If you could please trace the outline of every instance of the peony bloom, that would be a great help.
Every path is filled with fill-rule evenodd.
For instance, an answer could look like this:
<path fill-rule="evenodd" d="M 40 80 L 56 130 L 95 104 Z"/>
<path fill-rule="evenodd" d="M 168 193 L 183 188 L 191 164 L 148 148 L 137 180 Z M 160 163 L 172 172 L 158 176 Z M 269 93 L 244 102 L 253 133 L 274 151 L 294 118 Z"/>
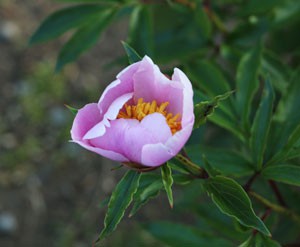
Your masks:
<path fill-rule="evenodd" d="M 189 80 L 181 70 L 175 68 L 171 79 L 167 78 L 152 61 L 149 57 L 145 56 L 142 60 L 129 66 L 119 73 L 116 80 L 107 86 L 98 103 L 94 103 L 88 104 L 79 110 L 74 120 L 71 131 L 72 141 L 87 149 L 108 158 L 141 170 L 154 168 L 163 164 L 177 154 L 187 141 L 192 131 L 194 122 L 193 103 L 193 92 L 191 84 Z"/>

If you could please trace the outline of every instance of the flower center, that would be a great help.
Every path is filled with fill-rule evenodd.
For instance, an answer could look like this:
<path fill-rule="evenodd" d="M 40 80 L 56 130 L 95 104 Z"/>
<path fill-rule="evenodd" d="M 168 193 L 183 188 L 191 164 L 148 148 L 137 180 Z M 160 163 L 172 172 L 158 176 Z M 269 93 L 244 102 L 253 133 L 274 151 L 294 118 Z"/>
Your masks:
<path fill-rule="evenodd" d="M 132 119 L 136 119 L 140 121 L 146 116 L 155 112 L 160 113 L 166 118 L 166 121 L 171 130 L 172 134 L 174 134 L 181 129 L 181 122 L 177 119 L 181 116 L 178 112 L 174 117 L 172 113 L 168 113 L 165 109 L 169 104 L 169 102 L 163 102 L 162 104 L 158 105 L 156 101 L 154 100 L 151 102 L 145 102 L 144 103 L 143 98 L 139 98 L 137 104 L 133 105 L 131 105 L 125 104 L 124 108 L 119 111 L 117 118 Z"/>

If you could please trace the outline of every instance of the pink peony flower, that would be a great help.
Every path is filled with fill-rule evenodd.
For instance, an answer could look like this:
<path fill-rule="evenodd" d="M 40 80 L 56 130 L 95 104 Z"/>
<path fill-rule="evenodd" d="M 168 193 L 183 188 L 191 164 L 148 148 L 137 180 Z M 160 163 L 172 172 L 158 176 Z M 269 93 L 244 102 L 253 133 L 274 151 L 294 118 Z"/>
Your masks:
<path fill-rule="evenodd" d="M 193 103 L 193 92 L 191 84 L 189 80 L 181 70 L 175 68 L 171 79 L 168 79 L 153 62 L 149 57 L 145 56 L 142 60 L 129 66 L 119 73 L 116 80 L 107 86 L 98 103 L 94 103 L 88 104 L 79 110 L 74 120 L 71 131 L 72 141 L 87 149 L 110 159 L 121 162 L 134 168 L 142 169 L 153 168 L 163 164 L 177 154 L 187 141 L 192 131 L 194 122 Z"/>

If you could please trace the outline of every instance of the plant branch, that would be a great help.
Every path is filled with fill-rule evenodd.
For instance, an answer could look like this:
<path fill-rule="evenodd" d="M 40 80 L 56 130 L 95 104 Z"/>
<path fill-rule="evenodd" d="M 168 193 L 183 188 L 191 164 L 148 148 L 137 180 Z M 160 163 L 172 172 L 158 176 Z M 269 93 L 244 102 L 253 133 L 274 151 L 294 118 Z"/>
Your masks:
<path fill-rule="evenodd" d="M 200 178 L 204 179 L 209 177 L 208 173 L 205 170 L 194 163 L 187 157 L 184 156 L 180 154 L 177 154 L 175 158 L 180 161 L 181 164 L 194 176 L 198 178 Z"/>
<path fill-rule="evenodd" d="M 280 192 L 278 188 L 276 183 L 274 181 L 270 180 L 268 181 L 277 198 L 278 201 L 281 206 L 285 207 L 287 206 L 283 198 L 283 197 Z"/>
<path fill-rule="evenodd" d="M 211 1 L 209 0 L 204 0 L 202 4 L 203 4 L 204 11 L 205 11 L 212 22 L 218 29 L 220 31 L 225 34 L 228 32 L 223 22 L 213 11 L 211 7 Z"/>
<path fill-rule="evenodd" d="M 252 184 L 257 177 L 260 173 L 259 172 L 255 172 L 250 178 L 247 182 L 243 187 L 246 192 L 248 192 L 250 189 Z"/>
<path fill-rule="evenodd" d="M 269 208 L 276 212 L 283 214 L 289 217 L 295 221 L 299 224 L 300 224 L 300 216 L 296 213 L 293 211 L 279 205 L 273 203 L 263 197 L 255 192 L 251 191 L 250 190 L 249 194 L 264 205 Z"/>

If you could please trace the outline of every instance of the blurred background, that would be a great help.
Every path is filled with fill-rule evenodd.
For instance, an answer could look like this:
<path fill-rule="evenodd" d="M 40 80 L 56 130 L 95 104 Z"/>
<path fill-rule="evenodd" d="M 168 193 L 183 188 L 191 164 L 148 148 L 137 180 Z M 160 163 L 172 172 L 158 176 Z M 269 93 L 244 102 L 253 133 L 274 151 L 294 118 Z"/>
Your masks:
<path fill-rule="evenodd" d="M 115 23 L 102 34 L 101 41 L 89 52 L 83 55 L 77 62 L 67 66 L 63 72 L 56 74 L 54 70 L 57 53 L 66 37 L 44 44 L 28 47 L 28 40 L 44 18 L 54 10 L 64 5 L 44 0 L 0 0 L 0 7 L 0 143 L 0 246 L 6 247 L 15 246 L 90 246 L 102 228 L 105 208 L 101 208 L 101 203 L 111 192 L 124 170 L 110 171 L 117 165 L 69 142 L 73 116 L 64 105 L 65 104 L 78 108 L 89 102 L 97 102 L 104 87 L 114 79 L 116 73 L 120 71 L 120 66 L 104 67 L 124 52 L 119 41 L 126 39 L 127 25 L 126 19 Z M 155 244 L 154 240 L 139 228 L 135 222 L 135 218 L 121 222 L 119 230 L 105 242 L 103 246 L 129 246 L 143 238 L 151 247 Z M 161 212 L 145 210 L 139 217 L 146 219 L 155 217 Z"/>
<path fill-rule="evenodd" d="M 191 75 L 198 91 L 207 91 L 205 83 L 213 78 L 227 80 L 231 88 L 236 88 L 235 81 L 237 67 L 242 56 L 257 44 L 258 40 L 263 40 L 264 48 L 261 72 L 269 75 L 277 94 L 286 93 L 292 73 L 299 65 L 299 18 L 300 4 L 295 0 L 272 1 L 248 0 L 202 1 L 192 14 L 190 10 L 194 5 L 192 1 L 176 0 L 172 1 L 146 0 L 140 2 L 143 7 L 135 6 L 134 10 L 124 8 L 113 23 L 105 29 L 96 45 L 74 62 L 68 65 L 59 73 L 55 73 L 55 64 L 59 51 L 72 35 L 68 32 L 58 39 L 31 47 L 27 44 L 31 36 L 45 18 L 66 4 L 47 0 L 0 0 L 0 208 L 0 247 L 16 246 L 33 247 L 44 246 L 71 247 L 91 246 L 102 228 L 108 198 L 126 169 L 111 170 L 119 165 L 69 142 L 73 116 L 64 103 L 78 109 L 90 102 L 97 102 L 103 90 L 127 63 L 120 40 L 126 40 L 141 54 L 150 54 L 156 63 L 168 65 L 163 67 L 168 73 L 170 68 L 178 66 Z M 206 191 L 201 188 L 198 180 L 191 185 L 174 192 L 175 207 L 170 211 L 166 194 L 162 193 L 131 218 L 124 217 L 117 230 L 103 242 L 103 246 L 129 246 L 162 247 L 167 245 L 157 241 L 145 229 L 145 222 L 153 235 L 159 236 L 159 229 L 153 221 L 173 219 L 164 225 L 173 241 L 179 233 L 189 240 L 199 235 L 194 229 L 176 226 L 173 221 L 193 225 L 202 231 L 203 246 L 225 246 L 218 242 L 211 243 L 219 236 L 233 240 L 235 247 L 250 236 L 231 218 L 221 213 L 208 197 Z M 205 125 L 193 133 L 190 143 L 225 148 L 239 147 L 228 132 L 217 127 L 219 120 Z M 226 175 L 231 176 L 234 170 L 242 179 L 238 181 L 243 184 L 252 171 L 242 160 L 242 167 L 226 160 L 228 166 L 223 166 L 223 155 L 212 152 L 210 160 L 220 157 L 216 162 Z M 300 234 L 297 226 L 271 222 L 270 226 L 278 227 L 273 236 L 287 243 Z M 220 87 L 217 91 L 207 92 L 210 97 L 220 94 Z M 167 3 L 176 3 L 171 11 Z M 202 159 L 198 148 L 193 151 Z M 298 197 L 290 196 L 290 201 L 296 201 Z M 288 194 L 290 187 L 281 187 Z M 259 189 L 266 188 L 261 180 Z M 65 3 L 71 0 L 58 0 Z M 196 198 L 196 192 L 202 195 Z"/>

